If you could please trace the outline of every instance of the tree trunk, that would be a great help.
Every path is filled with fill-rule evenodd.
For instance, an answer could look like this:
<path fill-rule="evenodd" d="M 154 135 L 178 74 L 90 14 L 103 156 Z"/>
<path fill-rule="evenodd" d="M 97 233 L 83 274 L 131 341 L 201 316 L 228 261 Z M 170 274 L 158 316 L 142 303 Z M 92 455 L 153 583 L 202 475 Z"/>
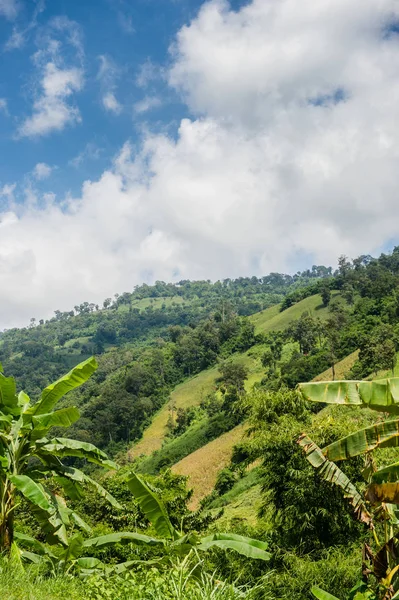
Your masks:
<path fill-rule="evenodd" d="M 0 517 L 0 552 L 4 551 L 9 552 L 13 543 L 14 531 L 14 501 L 12 487 L 8 480 L 5 484 L 6 488 L 2 490 L 3 494 Z"/>

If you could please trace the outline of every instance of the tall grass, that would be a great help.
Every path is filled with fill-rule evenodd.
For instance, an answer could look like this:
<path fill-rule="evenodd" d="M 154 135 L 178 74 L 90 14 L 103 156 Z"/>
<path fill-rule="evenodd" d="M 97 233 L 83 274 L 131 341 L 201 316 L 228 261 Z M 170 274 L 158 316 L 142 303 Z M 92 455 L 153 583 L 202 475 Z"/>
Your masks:
<path fill-rule="evenodd" d="M 0 598 L 6 600 L 81 600 L 85 599 L 83 583 L 76 578 L 47 578 L 40 574 L 36 568 L 30 568 L 24 569 L 19 565 L 14 565 L 4 558 L 0 558 Z"/>

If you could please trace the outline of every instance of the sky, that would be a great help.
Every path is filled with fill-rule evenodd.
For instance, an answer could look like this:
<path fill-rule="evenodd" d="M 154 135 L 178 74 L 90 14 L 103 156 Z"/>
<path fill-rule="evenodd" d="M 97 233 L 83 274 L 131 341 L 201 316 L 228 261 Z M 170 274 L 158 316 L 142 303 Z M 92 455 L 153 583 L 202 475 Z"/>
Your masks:
<path fill-rule="evenodd" d="M 399 3 L 395 0 L 258 0 L 249 1 L 145 0 L 0 0 L 0 329 L 28 324 L 30 318 L 49 318 L 55 310 L 67 310 L 84 301 L 97 302 L 145 282 L 265 275 L 272 271 L 295 272 L 315 264 L 335 265 L 339 255 L 379 254 L 399 242 Z"/>

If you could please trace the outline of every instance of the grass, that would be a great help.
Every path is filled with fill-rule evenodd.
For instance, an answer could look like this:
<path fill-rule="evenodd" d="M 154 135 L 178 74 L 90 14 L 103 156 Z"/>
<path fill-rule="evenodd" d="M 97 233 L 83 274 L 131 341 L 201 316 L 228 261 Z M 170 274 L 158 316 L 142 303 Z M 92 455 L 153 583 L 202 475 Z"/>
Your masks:
<path fill-rule="evenodd" d="M 178 385 L 171 394 L 170 399 L 158 412 L 154 417 L 149 427 L 144 431 L 142 439 L 129 451 L 129 456 L 133 459 L 143 455 L 148 456 L 153 452 L 161 448 L 167 433 L 167 424 L 171 409 L 175 411 L 179 408 L 185 408 L 199 405 L 206 396 L 216 389 L 215 380 L 218 376 L 218 367 L 216 366 L 206 370 Z M 233 360 L 239 362 L 247 367 L 249 374 L 245 387 L 249 390 L 255 382 L 260 380 L 264 374 L 264 370 L 256 353 L 251 349 L 248 353 L 236 355 Z"/>
<path fill-rule="evenodd" d="M 218 529 L 225 530 L 230 530 L 239 523 L 248 526 L 255 527 L 258 522 L 258 513 L 263 501 L 261 488 L 261 484 L 254 484 L 239 495 L 235 499 L 223 506 L 223 515 L 216 521 Z M 264 518 L 264 523 L 271 523 L 272 519 L 267 514 Z M 219 507 L 211 510 L 212 513 L 217 512 L 221 509 Z"/>
<path fill-rule="evenodd" d="M 230 431 L 221 435 L 219 438 L 210 442 L 184 458 L 172 467 L 173 472 L 181 475 L 185 475 L 189 477 L 188 485 L 193 488 L 194 492 L 189 505 L 190 509 L 195 510 L 198 508 L 200 500 L 207 495 L 213 490 L 219 471 L 229 464 L 234 446 L 241 438 L 245 429 L 243 425 L 239 425 Z"/>
<path fill-rule="evenodd" d="M 13 567 L 4 559 L 0 559 L 0 598 L 10 600 L 64 600 L 66 597 L 69 600 L 82 600 L 85 598 L 84 585 L 76 578 L 53 578 L 35 577 L 31 570 L 22 571 L 21 567 L 17 565 Z"/>
<path fill-rule="evenodd" d="M 352 353 L 339 362 L 335 366 L 335 380 L 344 379 L 358 358 L 359 352 L 357 349 L 356 351 Z M 312 380 L 316 382 L 319 381 L 332 381 L 332 370 L 330 367 Z"/>
<path fill-rule="evenodd" d="M 215 379 L 218 373 L 217 367 L 213 367 L 187 380 L 175 388 L 171 394 L 170 399 L 157 413 L 154 417 L 151 424 L 144 432 L 142 439 L 130 450 L 129 454 L 131 458 L 136 458 L 142 455 L 149 455 L 156 450 L 161 449 L 166 433 L 166 427 L 171 408 L 186 408 L 190 406 L 198 406 L 201 402 L 211 391 L 215 389 Z"/>
<path fill-rule="evenodd" d="M 165 457 L 169 460 L 174 455 L 184 450 L 187 454 L 173 466 L 175 472 L 190 476 L 189 484 L 194 490 L 192 506 L 197 507 L 200 500 L 213 490 L 218 471 L 229 463 L 233 447 L 239 439 L 235 429 L 199 448 L 191 453 L 187 452 L 192 444 L 198 443 L 200 432 L 193 431 L 186 436 L 188 440 L 176 438 L 164 451 Z M 167 422 L 172 409 L 196 406 L 210 393 L 215 390 L 215 380 L 218 375 L 218 367 L 215 366 L 185 381 L 174 389 L 168 402 L 155 415 L 151 424 L 144 432 L 142 439 L 129 451 L 130 458 L 137 458 L 141 456 L 149 456 L 162 448 L 167 432 Z M 320 294 L 305 299 L 280 314 L 278 304 L 250 317 L 255 326 L 257 333 L 284 329 L 294 320 L 299 318 L 303 312 L 308 311 L 322 319 L 328 318 L 328 309 L 323 307 Z M 244 354 L 239 354 L 232 358 L 247 366 L 249 374 L 246 384 L 247 391 L 264 376 L 264 369 L 261 364 L 262 345 L 257 345 Z M 353 366 L 358 354 L 354 353 L 336 364 L 336 377 L 342 377 Z M 332 380 L 331 368 L 320 375 L 316 380 Z M 295 344 L 287 344 L 283 352 L 288 354 L 294 350 Z M 153 468 L 152 462 L 144 461 L 144 468 Z"/>
<path fill-rule="evenodd" d="M 255 333 L 268 333 L 272 331 L 281 331 L 287 328 L 292 321 L 299 319 L 304 312 L 309 311 L 313 316 L 318 317 L 323 320 L 328 318 L 329 313 L 327 308 L 323 306 L 320 294 L 306 298 L 282 312 L 279 312 L 279 305 L 271 307 L 250 317 L 255 326 Z M 332 297 L 338 296 L 338 292 L 332 292 Z"/>

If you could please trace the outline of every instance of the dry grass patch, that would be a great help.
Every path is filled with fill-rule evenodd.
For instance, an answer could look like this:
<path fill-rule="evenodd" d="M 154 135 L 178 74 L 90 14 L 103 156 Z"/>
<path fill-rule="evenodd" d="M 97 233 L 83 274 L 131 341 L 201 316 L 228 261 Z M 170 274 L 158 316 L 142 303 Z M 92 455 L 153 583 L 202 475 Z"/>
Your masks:
<path fill-rule="evenodd" d="M 193 495 L 189 504 L 189 507 L 192 511 L 197 509 L 202 498 L 211 493 L 215 485 L 218 473 L 230 463 L 231 458 L 234 445 L 241 439 L 245 429 L 245 425 L 239 425 L 186 457 L 177 463 L 172 467 L 172 471 L 177 474 L 184 475 L 189 477 L 188 485 L 193 489 Z"/>

